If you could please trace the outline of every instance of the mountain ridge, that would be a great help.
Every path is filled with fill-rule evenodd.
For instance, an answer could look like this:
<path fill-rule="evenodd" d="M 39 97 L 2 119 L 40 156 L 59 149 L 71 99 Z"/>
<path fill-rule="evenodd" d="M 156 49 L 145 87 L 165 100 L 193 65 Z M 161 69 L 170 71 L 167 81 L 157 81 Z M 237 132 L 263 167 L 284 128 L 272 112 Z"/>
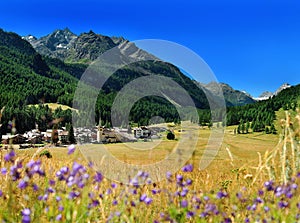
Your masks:
<path fill-rule="evenodd" d="M 262 93 L 259 97 L 255 98 L 253 98 L 257 101 L 267 100 L 268 99 L 279 94 L 281 91 L 291 87 L 293 86 L 288 83 L 284 83 L 274 92 L 266 91 Z"/>
<path fill-rule="evenodd" d="M 61 38 L 60 35 L 67 36 L 73 33 L 68 29 L 64 29 L 62 30 L 58 29 L 53 32 L 45 36 L 38 39 L 32 36 L 23 38 L 29 41 L 36 50 L 43 55 L 44 55 L 60 59 L 68 63 L 83 63 L 88 64 L 104 52 L 114 47 L 118 46 L 125 51 L 126 55 L 130 52 L 134 52 L 134 57 L 142 60 L 146 58 L 150 58 L 153 60 L 159 60 L 158 58 L 136 47 L 135 44 L 127 40 L 123 37 L 109 37 L 101 34 L 97 34 L 91 30 L 88 32 L 84 32 L 79 35 L 74 34 L 76 36 L 69 41 L 65 42 L 65 38 Z M 208 83 L 206 87 L 202 83 L 201 87 L 210 96 L 215 93 L 213 89 L 221 87 L 225 97 L 226 105 L 231 106 L 242 105 L 250 103 L 255 103 L 253 99 L 241 91 L 236 90 L 227 84 L 223 83 L 214 87 Z M 56 41 L 52 41 L 52 46 L 47 45 L 47 39 L 57 36 Z M 64 46 L 64 48 L 60 47 L 58 50 L 56 46 Z M 207 92 L 212 90 L 212 93 Z M 42 48 L 41 45 L 45 45 Z M 43 48 L 49 48 L 46 50 Z"/>
<path fill-rule="evenodd" d="M 225 101 L 227 106 L 240 106 L 242 105 L 255 103 L 255 100 L 250 96 L 246 93 L 242 91 L 234 89 L 228 84 L 224 83 L 211 82 L 207 84 L 199 83 L 198 84 L 209 94 L 211 93 L 215 95 L 220 95 L 220 91 L 219 93 L 220 87 L 224 96 Z"/>

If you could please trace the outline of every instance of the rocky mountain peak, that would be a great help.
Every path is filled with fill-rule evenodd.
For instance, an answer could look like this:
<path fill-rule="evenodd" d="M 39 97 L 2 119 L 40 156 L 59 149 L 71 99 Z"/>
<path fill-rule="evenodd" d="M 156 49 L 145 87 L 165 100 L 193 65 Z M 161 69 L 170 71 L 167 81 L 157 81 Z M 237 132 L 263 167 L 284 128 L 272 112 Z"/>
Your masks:
<path fill-rule="evenodd" d="M 262 100 L 266 100 L 269 99 L 269 98 L 274 96 L 281 92 L 283 90 L 291 87 L 291 85 L 287 83 L 282 84 L 274 93 L 273 93 L 269 91 L 266 91 L 264 92 L 257 98 L 254 99 L 260 101 Z"/>
<path fill-rule="evenodd" d="M 277 90 L 276 90 L 274 94 L 276 95 L 282 91 L 283 90 L 291 87 L 291 85 L 287 83 L 282 84 Z"/>
<path fill-rule="evenodd" d="M 33 42 L 37 40 L 38 39 L 34 36 L 30 34 L 21 38 L 29 42 Z"/>
<path fill-rule="evenodd" d="M 247 104 L 250 104 L 255 102 L 253 98 L 246 93 L 238 90 L 233 89 L 230 85 L 223 83 L 211 82 L 207 84 L 200 84 L 200 85 L 208 94 L 217 95 L 223 95 L 227 106 L 239 106 Z M 222 92 L 219 91 L 223 90 L 222 91 Z"/>
<path fill-rule="evenodd" d="M 274 95 L 273 94 L 273 93 L 269 91 L 266 91 L 264 92 L 258 97 L 262 98 L 267 97 L 268 98 Z"/>

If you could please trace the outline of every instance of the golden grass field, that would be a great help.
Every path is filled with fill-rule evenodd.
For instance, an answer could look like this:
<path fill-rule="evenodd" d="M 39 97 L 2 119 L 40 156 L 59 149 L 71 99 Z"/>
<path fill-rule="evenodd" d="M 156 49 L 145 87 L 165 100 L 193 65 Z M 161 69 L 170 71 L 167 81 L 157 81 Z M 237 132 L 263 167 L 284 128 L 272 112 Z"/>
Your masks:
<path fill-rule="evenodd" d="M 233 135 L 235 126 L 226 127 L 220 149 L 208 167 L 203 169 L 199 169 L 199 163 L 202 158 L 210 136 L 213 130 L 205 128 L 191 128 L 188 135 L 186 130 L 173 127 L 177 140 L 171 141 L 165 139 L 142 142 L 126 143 L 77 145 L 74 153 L 68 155 L 69 148 L 47 146 L 43 148 L 37 148 L 21 150 L 16 149 L 17 156 L 11 161 L 1 162 L 1 173 L 6 166 L 8 171 L 0 176 L 1 187 L 0 206 L 0 218 L 8 222 L 19 222 L 27 217 L 20 213 L 27 208 L 31 209 L 30 222 L 170 222 L 169 217 L 177 222 L 260 222 L 264 218 L 271 222 L 276 218 L 276 222 L 289 222 L 297 218 L 299 190 L 293 189 L 292 194 L 287 191 L 278 198 L 274 197 L 277 186 L 269 192 L 263 184 L 271 179 L 267 170 L 272 165 L 277 172 L 276 185 L 282 185 L 282 162 L 288 160 L 293 164 L 289 151 L 284 155 L 281 148 L 286 145 L 288 151 L 292 148 L 287 140 L 280 144 L 281 134 L 281 127 L 277 124 L 278 135 L 259 133 Z M 128 180 L 136 178 L 130 174 L 130 170 L 111 162 L 111 156 L 122 164 L 135 165 L 138 169 L 148 165 L 159 163 L 169 156 L 187 135 L 197 138 L 195 149 L 187 163 L 193 164 L 194 168 L 192 172 L 182 170 L 174 158 L 170 163 L 176 166 L 178 171 L 169 178 L 165 177 L 166 172 L 162 171 L 163 177 L 161 181 L 155 181 L 150 169 L 150 176 L 154 181 L 146 183 L 147 178 L 138 177 L 142 182 L 138 187 L 128 182 L 122 183 L 112 176 L 129 175 Z M 29 160 L 40 160 L 40 166 L 45 172 L 45 176 L 29 176 L 28 186 L 24 185 L 24 180 L 32 169 L 28 166 Z M 70 170 L 63 179 L 59 180 L 57 173 L 64 167 Z M 95 182 L 95 170 L 101 172 L 105 178 L 99 183 Z M 289 188 L 300 180 L 294 178 L 282 187 Z M 53 155 L 51 159 L 39 155 L 46 149 Z M 18 172 L 11 173 L 11 165 L 17 168 L 18 163 L 23 163 Z M 188 140 L 181 144 L 183 149 L 194 145 Z M 0 160 L 4 160 L 8 152 L 3 150 L 0 153 Z M 84 183 L 83 187 L 75 184 L 69 185 L 69 180 Z M 80 194 L 78 198 L 69 198 L 74 191 Z M 76 170 L 75 175 L 71 175 L 79 164 L 83 164 L 80 171 Z M 18 176 L 24 177 L 16 181 L 12 180 L 10 176 Z M 150 198 L 149 203 L 141 200 L 143 195 Z M 32 188 L 33 183 L 37 185 L 40 189 L 34 192 Z M 242 194 L 246 201 L 243 201 L 236 194 Z M 89 208 L 90 202 L 95 202 L 94 208 Z M 216 149 L 213 142 L 208 149 Z M 220 212 L 213 212 L 214 204 Z M 183 206 L 182 202 L 188 202 L 188 207 Z M 225 197 L 221 199 L 217 197 L 224 193 Z M 197 207 L 195 198 L 199 200 L 199 207 Z M 90 161 L 95 164 L 89 168 Z M 286 120 L 286 129 L 290 128 Z M 178 180 L 180 176 L 184 177 L 182 181 Z M 271 211 L 264 211 L 267 206 Z M 62 200 L 56 201 L 58 195 Z M 264 200 L 260 204 L 258 198 Z M 278 148 L 277 155 L 273 152 Z M 288 134 L 283 138 L 288 140 Z M 195 217 L 187 216 L 192 213 Z M 187 185 L 188 180 L 193 183 Z M 86 172 L 88 177 L 85 181 Z M 189 193 L 184 192 L 187 188 Z M 283 207 L 287 204 L 288 208 Z"/>
<path fill-rule="evenodd" d="M 66 105 L 64 105 L 56 103 L 45 103 L 42 105 L 46 106 L 46 105 L 53 111 L 54 111 L 58 108 L 60 107 L 62 110 L 66 110 L 71 109 L 69 110 L 74 110 L 74 109 Z M 39 105 L 31 105 L 29 106 L 33 106 L 37 107 Z"/>
<path fill-rule="evenodd" d="M 279 135 L 267 135 L 263 133 L 240 134 L 234 135 L 233 132 L 234 126 L 226 128 L 222 144 L 216 156 L 206 169 L 197 171 L 197 174 L 201 175 L 202 182 L 199 187 L 210 190 L 212 188 L 219 187 L 223 181 L 235 179 L 236 175 L 232 173 L 234 169 L 241 169 L 246 168 L 242 171 L 244 175 L 250 174 L 254 174 L 255 169 L 250 168 L 258 165 L 258 152 L 262 155 L 267 151 L 274 149 L 278 143 Z M 121 143 L 101 145 L 118 160 L 122 161 L 129 164 L 144 165 L 156 163 L 162 160 L 171 153 L 180 140 L 170 141 L 167 140 L 129 143 Z M 194 165 L 195 169 L 198 169 L 200 160 L 207 144 L 211 131 L 206 128 L 199 128 L 199 138 L 193 155 L 189 161 Z M 87 164 L 89 162 L 85 159 L 89 156 L 92 156 L 96 162 L 101 162 L 102 158 L 99 145 L 90 144 L 92 145 L 83 145 L 79 147 L 82 151 L 91 150 L 91 153 L 84 153 L 85 157 L 78 149 L 75 159 Z M 66 154 L 68 149 L 57 147 L 46 147 L 54 157 L 47 162 L 51 163 L 55 159 L 55 166 L 59 166 L 72 161 Z M 35 149 L 30 149 L 26 150 L 19 150 L 18 153 L 23 156 L 30 157 L 35 153 L 41 150 Z M 233 161 L 230 158 L 227 148 L 229 149 L 232 155 Z M 180 137 L 176 130 L 176 135 Z M 147 150 L 148 147 L 152 149 Z"/>

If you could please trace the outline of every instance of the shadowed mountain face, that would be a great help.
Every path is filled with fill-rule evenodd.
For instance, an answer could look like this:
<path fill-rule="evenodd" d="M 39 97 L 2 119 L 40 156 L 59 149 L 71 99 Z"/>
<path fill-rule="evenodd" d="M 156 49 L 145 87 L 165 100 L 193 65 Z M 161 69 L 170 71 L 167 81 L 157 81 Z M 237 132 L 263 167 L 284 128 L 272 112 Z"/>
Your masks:
<path fill-rule="evenodd" d="M 205 92 L 209 95 L 209 94 L 218 95 L 218 90 L 219 92 L 221 88 L 224 96 L 225 101 L 227 106 L 242 106 L 242 105 L 255 103 L 255 100 L 250 96 L 246 93 L 238 90 L 233 89 L 231 86 L 227 85 L 229 84 L 212 82 L 208 84 L 201 84 L 200 82 L 200 85 Z"/>

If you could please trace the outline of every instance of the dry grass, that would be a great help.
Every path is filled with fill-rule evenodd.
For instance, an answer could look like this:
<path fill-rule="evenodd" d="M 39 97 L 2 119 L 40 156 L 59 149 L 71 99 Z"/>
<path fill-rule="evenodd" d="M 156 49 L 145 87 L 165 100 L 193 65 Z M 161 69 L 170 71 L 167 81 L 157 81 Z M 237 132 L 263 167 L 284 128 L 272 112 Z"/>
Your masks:
<path fill-rule="evenodd" d="M 252 166 L 257 166 L 258 160 L 258 153 L 263 154 L 267 151 L 271 151 L 275 147 L 278 142 L 278 135 L 267 135 L 259 133 L 244 135 L 232 135 L 231 127 L 226 130 L 224 139 L 221 147 L 216 157 L 206 169 L 194 172 L 192 178 L 197 180 L 197 187 L 208 191 L 220 186 L 225 181 L 233 181 L 229 186 L 234 187 L 241 184 L 241 182 L 235 182 L 238 174 L 240 179 L 245 183 L 250 179 L 243 179 L 247 174 L 255 175 L 255 169 L 249 168 Z M 113 155 L 117 159 L 129 164 L 143 165 L 156 163 L 162 160 L 171 153 L 173 149 L 178 143 L 178 141 L 152 141 L 147 142 L 142 142 L 118 144 L 109 144 L 105 145 L 106 150 Z M 210 130 L 206 129 L 201 129 L 199 139 L 193 155 L 189 161 L 197 169 L 210 135 Z M 66 148 L 48 148 L 53 157 L 49 162 L 54 162 L 56 167 L 69 162 Z M 97 151 L 85 156 L 96 156 L 98 161 L 106 158 L 101 157 L 101 152 L 97 149 L 98 145 L 86 145 L 81 148 L 83 150 L 90 150 Z M 23 156 L 30 158 L 38 149 L 31 149 L 29 150 L 19 150 L 18 153 Z M 76 155 L 77 160 L 87 163 L 85 157 L 78 151 Z M 265 180 L 267 175 L 259 179 L 259 182 Z M 231 158 L 228 153 L 229 149 Z M 152 149 L 147 150 L 148 147 Z"/>
<path fill-rule="evenodd" d="M 58 108 L 60 107 L 62 110 L 66 110 L 71 109 L 69 110 L 74 110 L 74 109 L 66 105 L 64 105 L 56 103 L 45 103 L 42 105 L 46 106 L 46 105 L 53 111 L 54 111 Z M 32 106 L 36 106 L 36 107 L 39 105 L 29 105 Z"/>
<path fill-rule="evenodd" d="M 288 116 L 284 123 L 284 129 L 289 129 L 283 136 L 277 135 L 267 135 L 260 133 L 244 135 L 233 135 L 233 126 L 226 129 L 223 142 L 215 158 L 205 170 L 198 170 L 199 163 L 203 155 L 211 132 L 207 129 L 200 129 L 199 132 L 195 131 L 195 135 L 199 134 L 199 139 L 189 163 L 193 163 L 196 171 L 185 173 L 179 170 L 178 174 L 184 175 L 186 179 L 192 179 L 193 183 L 190 187 L 189 199 L 195 194 L 201 198 L 208 196 L 214 200 L 218 191 L 227 191 L 231 196 L 229 200 L 215 200 L 223 211 L 230 215 L 231 209 L 235 204 L 241 209 L 237 211 L 236 221 L 245 219 L 249 214 L 245 206 L 237 200 L 235 194 L 242 191 L 244 196 L 250 199 L 247 204 L 251 204 L 252 199 L 257 196 L 256 192 L 261 188 L 264 182 L 270 179 L 271 170 L 273 167 L 276 179 L 287 180 L 287 175 L 283 175 L 286 171 L 286 161 L 290 160 L 290 166 L 295 169 L 292 173 L 294 174 L 297 168 L 296 148 L 292 146 L 295 132 L 291 132 Z M 81 198 L 74 202 L 67 199 L 66 194 L 71 190 L 62 183 L 57 183 L 56 188 L 59 188 L 56 193 L 66 197 L 64 200 L 66 209 L 63 213 L 63 220 L 67 220 L 70 212 L 72 217 L 68 222 L 78 222 L 82 218 L 89 219 L 89 222 L 105 222 L 110 218 L 110 214 L 119 211 L 123 212 L 121 219 L 116 218 L 115 221 L 136 222 L 151 222 L 155 219 L 159 219 L 159 212 L 172 212 L 185 213 L 186 209 L 180 207 L 180 198 L 172 197 L 172 203 L 168 195 L 180 190 L 173 174 L 172 184 L 165 179 L 159 182 L 138 187 L 136 195 L 130 193 L 131 188 L 121 184 L 110 194 L 106 194 L 112 183 L 109 179 L 104 179 L 100 187 L 95 188 L 91 182 L 82 191 Z M 163 141 L 157 141 L 104 145 L 106 150 L 116 158 L 126 163 L 139 165 L 152 164 L 162 160 L 169 155 L 180 141 Z M 72 166 L 74 161 L 87 166 L 89 156 L 94 158 L 100 166 L 106 158 L 101 152 L 99 145 L 87 145 L 80 148 L 84 152 L 85 156 L 78 150 L 74 154 L 67 156 L 68 149 L 51 147 L 43 148 L 50 151 L 53 157 L 49 159 L 42 157 L 43 168 L 47 174 L 43 182 L 37 182 L 40 178 L 33 179 L 42 189 L 49 186 L 47 179 L 54 179 L 56 171 L 63 166 Z M 20 202 L 11 201 L 11 205 L 7 205 L 0 198 L 0 204 L 4 207 L 9 207 L 19 211 L 11 215 L 8 211 L 5 216 L 20 220 L 20 210 L 27 206 L 35 210 L 36 215 L 40 215 L 40 219 L 34 219 L 34 222 L 48 222 L 51 218 L 49 214 L 43 213 L 44 206 L 38 206 L 34 207 L 37 197 L 30 197 L 31 200 L 26 200 L 26 194 L 18 189 L 15 184 L 12 196 Z M 163 189 L 163 193 L 153 196 L 153 202 L 150 207 L 142 203 L 136 208 L 125 205 L 121 202 L 133 201 L 138 202 L 142 194 L 151 195 L 153 189 Z M 84 214 L 89 200 L 88 193 L 103 194 L 104 198 L 100 200 L 99 206 L 90 212 L 90 217 Z M 37 156 L 44 149 L 29 149 L 27 150 L 17 150 L 17 155 L 27 163 L 32 157 Z M 6 192 L 11 190 L 9 180 L 0 177 L 1 189 Z M 276 215 L 283 216 L 283 219 L 289 219 L 290 213 L 277 211 L 277 203 L 271 202 Z M 46 203 L 51 208 L 57 208 L 54 196 Z M 112 173 L 117 175 L 121 171 L 126 173 L 126 169 L 119 170 L 108 165 Z M 210 218 L 209 222 L 221 221 L 220 215 Z M 292 200 L 293 208 L 289 211 L 294 214 L 297 200 Z M 119 205 L 112 204 L 115 198 L 119 199 Z M 176 135 L 180 139 L 182 133 L 176 131 Z M 9 200 L 10 192 L 3 197 Z M 4 151 L 2 150 L 0 160 L 3 160 Z M 91 177 L 95 170 L 89 169 Z M 204 219 L 199 222 L 205 222 L 209 219 Z M 188 147 L 189 143 L 183 145 Z M 283 163 L 285 169 L 281 168 Z M 236 222 L 232 216 L 231 220 Z M 1 162 L 1 167 L 5 164 Z M 186 222 L 187 220 L 177 222 Z M 52 213 L 60 213 L 56 211 Z"/>

